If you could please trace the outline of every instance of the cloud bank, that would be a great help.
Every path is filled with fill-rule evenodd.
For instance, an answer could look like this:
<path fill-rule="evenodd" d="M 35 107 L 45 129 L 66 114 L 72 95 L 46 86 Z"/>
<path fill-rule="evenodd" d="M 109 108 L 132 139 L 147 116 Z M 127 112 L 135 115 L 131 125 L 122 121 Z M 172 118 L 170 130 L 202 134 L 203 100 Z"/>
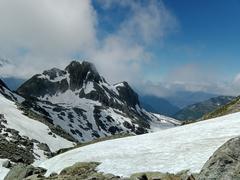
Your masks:
<path fill-rule="evenodd" d="M 84 58 L 95 63 L 100 72 L 112 82 L 125 80 L 132 81 L 135 79 L 140 79 L 142 65 L 151 59 L 151 53 L 148 52 L 147 47 L 155 40 L 161 40 L 170 29 L 174 29 L 175 19 L 165 7 L 163 3 L 155 0 L 147 1 L 143 5 L 141 1 L 111 1 L 105 0 L 99 1 L 99 6 L 108 10 L 116 6 L 120 8 L 127 7 L 131 16 L 124 19 L 116 24 L 119 28 L 103 37 L 99 38 L 98 33 L 103 30 L 100 27 L 101 20 L 98 13 L 90 0 L 50 0 L 39 0 L 35 1 L 29 0 L 18 1 L 10 0 L 0 0 L 0 9 L 2 16 L 0 16 L 1 27 L 0 30 L 0 55 L 4 57 L 12 60 L 12 64 L 1 69 L 1 76 L 15 76 L 23 78 L 27 78 L 35 73 L 54 66 L 63 68 L 72 58 L 77 57 Z"/>
<path fill-rule="evenodd" d="M 163 81 L 159 82 L 154 82 L 146 81 L 143 70 L 144 66 L 151 62 L 156 61 L 156 57 L 149 50 L 155 42 L 160 42 L 164 43 L 165 38 L 171 33 L 177 31 L 179 23 L 177 19 L 165 6 L 163 1 L 153 0 L 145 0 L 141 1 L 133 0 L 121 0 L 117 1 L 109 0 L 101 0 L 95 1 L 102 10 L 110 11 L 117 7 L 127 10 L 127 15 L 120 21 L 114 23 L 107 13 L 104 18 L 108 18 L 111 24 L 114 24 L 117 28 L 110 32 L 102 27 L 102 18 L 91 0 L 35 0 L 24 0 L 20 1 L 10 0 L 0 0 L 0 10 L 1 14 L 0 19 L 1 24 L 0 33 L 0 56 L 11 61 L 0 66 L 0 76 L 5 77 L 10 77 L 27 78 L 46 69 L 54 67 L 64 68 L 69 62 L 75 58 L 91 61 L 96 65 L 102 75 L 104 76 L 112 83 L 125 80 L 138 87 L 146 93 L 161 96 L 165 96 L 178 90 L 201 91 L 213 91 L 225 94 L 236 94 L 239 89 L 240 83 L 240 74 L 234 80 L 226 82 L 221 82 L 209 72 L 194 65 L 188 65 L 175 69 L 167 74 Z"/>
<path fill-rule="evenodd" d="M 239 74 L 232 78 L 227 79 L 222 79 L 221 72 L 217 72 L 216 67 L 210 67 L 206 68 L 198 64 L 186 64 L 172 70 L 164 77 L 162 81 L 158 82 L 147 81 L 143 81 L 139 88 L 142 89 L 141 94 L 150 94 L 162 97 L 170 96 L 175 95 L 179 92 L 183 91 L 194 92 L 203 92 L 210 93 L 218 95 L 239 95 L 240 89 L 240 74 Z"/>

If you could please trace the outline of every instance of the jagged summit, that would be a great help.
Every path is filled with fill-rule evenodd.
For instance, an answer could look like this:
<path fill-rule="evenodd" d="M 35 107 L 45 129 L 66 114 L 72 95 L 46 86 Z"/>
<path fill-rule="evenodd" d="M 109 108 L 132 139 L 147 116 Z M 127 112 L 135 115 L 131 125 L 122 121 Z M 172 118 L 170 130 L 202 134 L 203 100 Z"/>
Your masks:
<path fill-rule="evenodd" d="M 161 122 L 167 118 L 158 117 L 141 108 L 139 101 L 138 96 L 126 81 L 111 86 L 98 72 L 93 64 L 85 61 L 81 62 L 73 61 L 63 70 L 55 68 L 45 71 L 41 74 L 37 74 L 23 84 L 23 85 L 16 91 L 27 99 L 35 99 L 23 104 L 25 104 L 28 108 L 32 108 L 36 111 L 42 113 L 56 125 L 58 125 L 64 129 L 76 139 L 80 141 L 88 141 L 100 137 L 108 136 L 113 134 L 124 133 L 142 134 L 152 131 L 152 126 L 157 127 L 157 129 L 172 127 L 179 124 L 172 121 Z"/>
<path fill-rule="evenodd" d="M 63 93 L 70 89 L 72 91 L 80 90 L 84 85 L 85 84 L 91 81 L 92 82 L 97 82 L 95 83 L 103 82 L 103 80 L 97 71 L 94 65 L 91 63 L 84 61 L 82 63 L 77 61 L 73 61 L 63 70 L 61 70 L 57 68 L 53 68 L 45 71 L 41 74 L 34 75 L 32 78 L 27 81 L 21 86 L 19 87 L 18 92 L 23 95 L 28 95 L 32 96 L 39 97 L 43 96 L 47 94 L 52 95 L 59 93 Z"/>
<path fill-rule="evenodd" d="M 53 68 L 45 71 L 41 74 L 37 74 L 27 81 L 17 90 L 20 95 L 27 96 L 31 96 L 46 100 L 50 100 L 52 96 L 57 96 L 61 94 L 71 93 L 71 97 L 76 96 L 79 98 L 85 98 L 100 102 L 107 106 L 112 105 L 119 108 L 121 100 L 128 105 L 134 107 L 139 104 L 138 96 L 126 81 L 116 84 L 112 86 L 106 82 L 106 81 L 98 72 L 95 66 L 91 63 L 86 61 L 80 62 L 76 61 L 72 61 L 63 71 L 57 68 Z M 69 102 L 69 98 L 61 99 L 61 103 Z M 75 102 L 78 99 L 74 99 Z"/>
<path fill-rule="evenodd" d="M 101 76 L 100 76 L 95 67 L 92 63 L 85 61 L 84 61 L 81 63 L 77 61 L 72 61 L 65 69 L 66 72 L 68 72 L 70 80 L 70 88 L 71 90 L 75 90 L 81 88 L 84 82 L 92 81 L 97 83 L 102 82 Z"/>

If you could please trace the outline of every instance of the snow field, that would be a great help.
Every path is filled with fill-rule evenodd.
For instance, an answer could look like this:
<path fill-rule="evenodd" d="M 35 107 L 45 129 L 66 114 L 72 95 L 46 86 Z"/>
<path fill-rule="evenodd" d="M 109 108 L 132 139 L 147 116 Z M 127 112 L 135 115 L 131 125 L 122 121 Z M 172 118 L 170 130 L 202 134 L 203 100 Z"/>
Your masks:
<path fill-rule="evenodd" d="M 131 137 L 124 138 L 106 141 L 90 145 L 69 151 L 65 153 L 52 158 L 40 164 L 41 167 L 48 169 L 46 176 L 53 172 L 59 173 L 64 168 L 72 165 L 77 162 L 87 162 L 91 161 L 102 162 L 98 167 L 98 170 L 105 173 L 110 173 L 126 177 L 136 172 L 153 171 L 176 173 L 182 170 L 188 169 L 192 172 L 199 172 L 204 164 L 214 152 L 219 147 L 228 140 L 236 136 L 240 135 L 239 129 L 240 127 L 240 113 L 237 113 L 225 116 L 192 124 L 169 129 L 153 133 Z"/>

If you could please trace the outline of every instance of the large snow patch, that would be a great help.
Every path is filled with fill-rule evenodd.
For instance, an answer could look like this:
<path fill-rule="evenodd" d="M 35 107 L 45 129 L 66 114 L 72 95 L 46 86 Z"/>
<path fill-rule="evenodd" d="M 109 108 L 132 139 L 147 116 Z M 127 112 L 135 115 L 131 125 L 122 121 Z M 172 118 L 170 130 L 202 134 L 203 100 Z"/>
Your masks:
<path fill-rule="evenodd" d="M 204 164 L 217 148 L 231 138 L 240 135 L 240 113 L 233 114 L 209 120 L 187 125 L 169 129 L 153 133 L 138 136 L 130 137 L 102 142 L 79 148 L 57 156 L 43 162 L 40 166 L 48 169 L 47 174 L 48 175 L 52 172 L 56 172 L 58 173 L 64 168 L 74 164 L 76 162 L 93 161 L 102 162 L 98 169 L 103 172 L 123 176 L 128 176 L 131 174 L 136 172 L 151 171 L 170 172 L 175 173 L 189 168 L 192 172 L 199 172 Z"/>

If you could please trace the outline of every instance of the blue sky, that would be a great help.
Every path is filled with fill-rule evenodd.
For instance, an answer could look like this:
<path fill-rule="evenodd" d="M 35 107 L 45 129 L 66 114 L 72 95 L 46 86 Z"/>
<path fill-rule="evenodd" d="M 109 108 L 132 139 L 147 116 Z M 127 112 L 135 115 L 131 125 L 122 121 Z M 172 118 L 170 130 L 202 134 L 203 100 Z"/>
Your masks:
<path fill-rule="evenodd" d="M 46 69 L 54 67 L 64 68 L 72 59 L 76 59 L 92 61 L 97 67 L 100 73 L 113 83 L 125 80 L 146 93 L 162 96 L 182 90 L 191 91 L 202 91 L 221 94 L 239 94 L 240 90 L 239 50 L 240 40 L 240 1 L 236 0 L 133 0 L 87 0 L 83 1 L 73 0 L 45 0 L 34 2 L 30 0 L 26 0 L 19 2 L 13 2 L 6 0 L 0 0 L 0 10 L 4 16 L 0 16 L 1 25 L 0 34 L 0 56 L 10 60 L 10 64 L 0 68 L 0 76 L 27 78 Z"/>
<path fill-rule="evenodd" d="M 168 1 L 163 1 L 168 10 L 176 17 L 178 25 L 175 31 L 168 35 L 164 40 L 164 42 L 154 42 L 149 49 L 154 55 L 154 64 L 147 66 L 144 70 L 148 78 L 157 80 L 164 76 L 174 68 L 188 64 L 194 64 L 202 66 L 202 68 L 207 68 L 211 67 L 216 72 L 225 76 L 225 78 L 232 78 L 239 72 L 240 60 L 239 62 L 240 46 L 240 38 L 239 34 L 240 30 L 240 1 L 236 0 L 210 0 L 185 0 L 181 1 L 175 0 L 166 0 Z M 95 7 L 101 17 L 100 25 L 104 32 L 100 35 L 104 34 L 111 33 L 117 29 L 121 21 L 123 21 L 129 14 L 129 9 L 116 6 L 109 10 L 106 10 L 100 7 L 100 4 L 96 3 Z M 142 3 L 146 3 L 146 1 L 142 1 Z"/>

